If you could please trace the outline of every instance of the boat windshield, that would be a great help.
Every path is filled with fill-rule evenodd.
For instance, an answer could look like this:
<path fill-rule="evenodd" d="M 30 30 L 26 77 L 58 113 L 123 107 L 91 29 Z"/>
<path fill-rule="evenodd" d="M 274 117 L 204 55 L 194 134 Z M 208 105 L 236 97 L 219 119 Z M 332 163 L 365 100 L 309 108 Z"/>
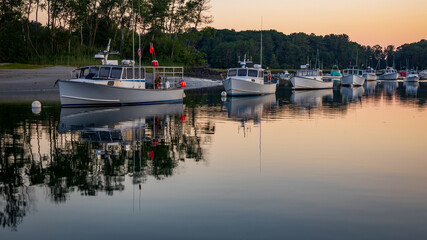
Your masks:
<path fill-rule="evenodd" d="M 107 79 L 109 77 L 110 73 L 111 67 L 101 67 L 100 70 L 99 74 L 99 78 Z"/>
<path fill-rule="evenodd" d="M 247 69 L 238 69 L 238 76 L 247 76 Z"/>
<path fill-rule="evenodd" d="M 88 73 L 88 68 L 87 67 L 85 68 L 80 68 L 80 71 L 79 78 L 85 78 Z"/>
<path fill-rule="evenodd" d="M 99 69 L 99 67 L 90 67 L 89 69 L 89 73 L 84 77 L 87 79 L 92 79 L 96 77 L 98 77 Z"/>
<path fill-rule="evenodd" d="M 143 68 L 135 67 L 131 67 L 127 68 L 124 68 L 123 74 L 122 75 L 122 79 L 144 79 L 145 75 L 145 71 Z"/>
<path fill-rule="evenodd" d="M 236 76 L 237 74 L 237 70 L 235 69 L 230 69 L 228 72 L 228 76 Z"/>
<path fill-rule="evenodd" d="M 257 77 L 258 75 L 258 71 L 256 70 L 249 69 L 248 72 L 248 76 L 251 77 Z"/>
<path fill-rule="evenodd" d="M 114 67 L 111 69 L 110 78 L 113 79 L 119 79 L 121 78 L 122 68 L 118 68 Z"/>

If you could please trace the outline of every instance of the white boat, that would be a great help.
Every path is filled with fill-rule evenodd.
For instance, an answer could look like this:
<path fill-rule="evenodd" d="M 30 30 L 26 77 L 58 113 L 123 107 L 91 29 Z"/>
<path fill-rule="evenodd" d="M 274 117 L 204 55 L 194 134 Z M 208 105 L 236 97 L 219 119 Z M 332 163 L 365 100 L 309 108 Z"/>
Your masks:
<path fill-rule="evenodd" d="M 330 78 L 328 79 L 323 78 L 323 74 L 322 70 L 318 69 L 300 69 L 295 76 L 291 78 L 291 82 L 293 86 L 293 89 L 297 90 L 300 89 L 324 89 L 333 88 L 333 82 Z"/>
<path fill-rule="evenodd" d="M 405 82 L 417 82 L 421 79 L 420 78 L 417 71 L 415 70 L 410 70 L 406 71 L 406 77 L 404 79 Z"/>
<path fill-rule="evenodd" d="M 292 74 L 290 74 L 287 70 L 285 70 L 277 76 L 279 76 L 279 78 L 286 80 L 290 80 L 291 76 L 292 78 Z"/>
<path fill-rule="evenodd" d="M 245 60 L 240 62 L 241 66 L 240 68 L 232 68 L 228 70 L 227 78 L 223 81 L 224 88 L 228 95 L 233 96 L 256 95 L 272 94 L 276 92 L 277 81 L 271 81 L 271 75 L 269 76 L 267 81 L 265 81 L 264 76 L 264 69 L 262 69 L 260 65 L 256 64 L 252 67 L 247 67 L 247 63 L 248 64 L 252 63 Z"/>
<path fill-rule="evenodd" d="M 375 81 L 377 80 L 376 71 L 371 67 L 367 67 L 367 69 L 363 71 L 362 77 L 363 76 L 366 80 L 367 81 Z"/>
<path fill-rule="evenodd" d="M 419 73 L 420 79 L 421 80 L 427 80 L 427 69 L 425 70 L 424 70 Z"/>
<path fill-rule="evenodd" d="M 363 71 L 359 69 L 356 69 L 353 68 L 349 69 L 344 69 L 343 72 L 343 76 L 341 79 L 341 84 L 344 86 L 362 86 L 365 81 L 365 79 L 363 76 Z"/>
<path fill-rule="evenodd" d="M 397 80 L 398 76 L 398 74 L 396 70 L 392 67 L 387 67 L 384 71 L 383 69 L 383 74 L 378 76 L 377 77 L 378 80 Z"/>
<path fill-rule="evenodd" d="M 122 61 L 122 65 L 117 65 L 108 60 L 110 41 L 103 55 L 94 55 L 99 59 L 103 58 L 102 64 L 82 67 L 75 70 L 76 74 L 72 79 L 56 81 L 59 87 L 61 105 L 64 107 L 78 107 L 114 105 L 128 105 L 151 104 L 178 102 L 182 101 L 183 97 L 183 90 L 182 86 L 186 85 L 182 83 L 183 73 L 183 67 L 149 67 L 134 66 L 133 61 L 127 60 Z M 146 69 L 150 68 L 153 72 L 151 81 L 146 82 Z"/>

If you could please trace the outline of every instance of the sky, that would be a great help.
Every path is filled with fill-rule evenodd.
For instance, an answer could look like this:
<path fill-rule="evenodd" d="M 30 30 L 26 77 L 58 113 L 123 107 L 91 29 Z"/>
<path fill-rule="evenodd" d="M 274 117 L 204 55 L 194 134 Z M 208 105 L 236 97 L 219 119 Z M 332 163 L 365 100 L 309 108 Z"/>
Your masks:
<path fill-rule="evenodd" d="M 313 33 L 317 35 L 336 34 L 347 34 L 351 40 L 363 45 L 373 45 L 378 44 L 382 46 L 393 45 L 397 47 L 405 43 L 417 42 L 422 39 L 427 39 L 427 0 L 321 0 L 303 0 L 299 1 L 291 0 L 211 0 L 210 4 L 212 7 L 209 13 L 215 18 L 211 26 L 218 29 L 251 30 L 259 30 L 261 26 L 261 17 L 263 18 L 263 30 L 273 29 L 286 34 L 297 32 Z"/>

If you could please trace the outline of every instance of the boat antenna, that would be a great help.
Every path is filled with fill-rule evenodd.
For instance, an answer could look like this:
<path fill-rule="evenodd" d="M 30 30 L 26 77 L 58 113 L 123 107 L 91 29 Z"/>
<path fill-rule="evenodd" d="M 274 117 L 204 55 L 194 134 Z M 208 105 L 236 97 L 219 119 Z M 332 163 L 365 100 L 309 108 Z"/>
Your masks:
<path fill-rule="evenodd" d="M 358 68 L 358 50 L 357 48 L 356 59 L 356 68 Z"/>
<path fill-rule="evenodd" d="M 135 60 L 135 53 L 134 49 L 135 47 L 134 38 L 136 25 L 135 18 L 134 4 L 134 0 L 132 0 L 132 18 L 133 24 L 132 39 L 132 60 L 134 64 Z M 132 66 L 132 78 L 135 79 L 134 65 L 133 63 Z"/>
<path fill-rule="evenodd" d="M 261 32 L 260 48 L 260 65 L 262 68 L 262 58 L 263 42 L 262 32 L 263 24 L 263 16 L 261 16 L 261 29 L 260 34 Z"/>
<path fill-rule="evenodd" d="M 138 36 L 139 46 L 138 51 L 139 63 L 139 67 L 138 72 L 139 70 L 139 75 L 138 75 L 140 79 L 142 79 L 141 72 L 141 59 L 142 55 L 141 42 L 141 24 L 140 26 L 142 19 L 141 20 L 140 4 L 140 0 L 138 0 Z"/>

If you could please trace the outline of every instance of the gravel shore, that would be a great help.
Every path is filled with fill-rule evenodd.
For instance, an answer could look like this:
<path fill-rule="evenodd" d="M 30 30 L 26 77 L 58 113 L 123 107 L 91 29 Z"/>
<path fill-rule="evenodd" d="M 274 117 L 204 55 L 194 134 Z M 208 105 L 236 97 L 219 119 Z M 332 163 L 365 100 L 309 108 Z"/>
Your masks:
<path fill-rule="evenodd" d="M 54 85 L 57 79 L 66 79 L 71 77 L 71 72 L 76 67 L 56 66 L 54 67 L 49 67 L 38 69 L 0 69 L 0 102 L 11 101 L 31 101 L 35 100 L 44 101 L 59 101 L 58 87 Z M 183 77 L 187 84 L 186 89 L 195 89 L 200 88 L 220 86 L 222 85 L 222 81 L 196 78 Z"/>

